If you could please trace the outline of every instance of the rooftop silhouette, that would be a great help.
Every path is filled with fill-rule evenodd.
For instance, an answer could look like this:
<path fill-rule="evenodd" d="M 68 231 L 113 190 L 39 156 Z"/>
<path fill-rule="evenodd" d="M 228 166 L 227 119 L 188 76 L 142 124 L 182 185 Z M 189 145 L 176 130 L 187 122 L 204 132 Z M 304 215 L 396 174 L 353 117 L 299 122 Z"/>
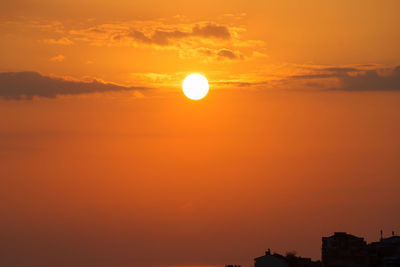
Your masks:
<path fill-rule="evenodd" d="M 314 261 L 309 258 L 305 258 L 298 256 L 292 252 L 283 255 L 276 253 L 272 253 L 269 248 L 264 255 L 254 259 L 254 267 L 400 267 L 400 236 L 396 236 L 393 231 L 391 237 L 384 238 L 382 234 L 379 241 L 368 244 L 362 237 L 358 237 L 344 232 L 335 232 L 332 236 L 326 237 L 322 237 L 321 261 Z"/>

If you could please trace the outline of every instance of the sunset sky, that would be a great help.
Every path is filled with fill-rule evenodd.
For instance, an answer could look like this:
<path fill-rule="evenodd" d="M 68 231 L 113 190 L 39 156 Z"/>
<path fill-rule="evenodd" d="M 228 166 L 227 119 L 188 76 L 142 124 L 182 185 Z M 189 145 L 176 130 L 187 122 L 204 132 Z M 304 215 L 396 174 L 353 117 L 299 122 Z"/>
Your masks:
<path fill-rule="evenodd" d="M 381 228 L 387 236 L 393 231 L 400 232 L 400 0 L 338 0 L 334 1 L 300 0 L 163 1 L 159 0 L 0 0 L 0 265 L 7 267 L 165 267 L 242 265 L 247 267 L 268 248 L 279 253 L 295 251 L 302 256 L 320 260 L 321 237 L 342 230 L 366 238 L 368 242 L 378 240 Z M 191 101 L 182 92 L 182 80 L 191 73 L 201 73 L 209 80 L 210 92 L 203 100 Z"/>

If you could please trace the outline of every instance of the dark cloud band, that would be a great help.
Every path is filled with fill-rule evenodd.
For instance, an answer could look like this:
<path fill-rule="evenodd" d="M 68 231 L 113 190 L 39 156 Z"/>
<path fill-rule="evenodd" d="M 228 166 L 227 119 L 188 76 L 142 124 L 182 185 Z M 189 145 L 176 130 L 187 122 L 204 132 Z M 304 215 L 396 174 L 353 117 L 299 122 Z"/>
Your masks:
<path fill-rule="evenodd" d="M 93 93 L 100 93 L 112 91 L 117 91 L 144 90 L 149 88 L 141 87 L 128 87 L 107 83 L 105 83 L 95 80 L 91 82 L 71 81 L 59 78 L 44 76 L 36 72 L 5 72 L 0 74 L 0 97 L 7 99 L 13 99 L 17 100 L 22 99 L 31 99 L 36 96 L 39 97 L 54 98 L 60 95 L 73 95 Z"/>
<path fill-rule="evenodd" d="M 312 73 L 304 75 L 289 76 L 289 80 L 314 80 L 330 78 L 337 79 L 339 86 L 333 88 L 331 87 L 332 90 L 355 91 L 393 91 L 400 90 L 400 65 L 392 69 L 372 69 L 342 68 L 338 67 L 318 69 L 318 73 Z"/>
<path fill-rule="evenodd" d="M 179 39 L 193 37 L 214 38 L 227 40 L 231 38 L 231 34 L 227 27 L 213 24 L 209 24 L 204 26 L 194 26 L 191 32 L 187 32 L 178 30 L 171 31 L 157 30 L 149 36 L 146 35 L 142 32 L 137 30 L 133 30 L 129 35 L 138 42 L 149 44 L 153 44 L 162 46 L 169 45 L 171 40 L 175 39 Z"/>
<path fill-rule="evenodd" d="M 341 87 L 337 90 L 355 91 L 391 91 L 400 90 L 400 70 L 398 66 L 394 69 L 388 74 L 385 75 L 379 74 L 377 70 L 369 70 L 364 72 L 357 75 L 352 75 L 346 74 L 338 76 Z"/>

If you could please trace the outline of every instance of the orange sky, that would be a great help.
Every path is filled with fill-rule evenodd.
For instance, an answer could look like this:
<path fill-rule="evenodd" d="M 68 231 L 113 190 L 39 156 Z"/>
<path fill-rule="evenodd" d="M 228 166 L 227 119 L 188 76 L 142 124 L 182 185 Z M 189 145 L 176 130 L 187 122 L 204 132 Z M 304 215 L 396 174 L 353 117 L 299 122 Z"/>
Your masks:
<path fill-rule="evenodd" d="M 260 1 L 256 0 L 214 1 L 100 1 L 0 0 L 0 173 L 0 249 L 2 266 L 26 266 L 117 266 L 218 266 L 230 263 L 250 266 L 254 257 L 262 255 L 267 248 L 282 253 L 295 250 L 298 254 L 316 259 L 320 257 L 321 237 L 337 231 L 346 231 L 372 241 L 377 240 L 380 228 L 386 233 L 400 230 L 398 189 L 400 185 L 400 68 L 399 1 Z M 184 77 L 191 72 L 200 72 L 210 80 L 210 94 L 202 101 L 190 101 L 182 94 L 180 85 Z"/>

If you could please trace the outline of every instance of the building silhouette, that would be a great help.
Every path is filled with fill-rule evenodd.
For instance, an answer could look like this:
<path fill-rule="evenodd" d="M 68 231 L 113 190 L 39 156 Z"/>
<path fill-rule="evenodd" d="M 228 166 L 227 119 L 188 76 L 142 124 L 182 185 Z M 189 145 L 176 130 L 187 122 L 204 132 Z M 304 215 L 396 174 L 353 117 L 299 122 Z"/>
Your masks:
<path fill-rule="evenodd" d="M 395 236 L 393 231 L 392 236 L 388 238 L 382 238 L 382 232 L 380 241 L 367 244 L 363 238 L 348 234 L 344 232 L 335 232 L 333 236 L 322 238 L 322 267 L 400 267 L 400 236 Z"/>
<path fill-rule="evenodd" d="M 400 267 L 400 236 L 395 236 L 393 231 L 392 236 L 387 238 L 381 238 L 379 242 L 374 242 L 370 244 L 368 248 L 369 260 L 369 265 L 372 267 L 381 267 L 379 266 L 387 267 Z"/>
<path fill-rule="evenodd" d="M 365 266 L 368 262 L 367 244 L 364 239 L 344 232 L 335 232 L 333 236 L 327 237 L 322 237 L 322 261 L 323 267 L 352 267 Z"/>
<path fill-rule="evenodd" d="M 266 252 L 264 256 L 258 257 L 254 259 L 254 267 L 320 267 L 321 265 L 320 261 L 312 261 L 311 258 L 305 258 L 296 256 L 294 253 L 287 253 L 286 256 L 277 253 L 271 254 L 271 252 L 269 248 Z"/>
<path fill-rule="evenodd" d="M 358 237 L 344 232 L 335 232 L 332 236 L 326 237 L 322 237 L 322 247 L 321 251 L 322 261 L 313 261 L 309 258 L 305 258 L 297 256 L 293 253 L 287 253 L 285 256 L 277 253 L 271 253 L 270 248 L 264 255 L 254 259 L 254 267 L 400 267 L 400 236 L 396 236 L 393 231 L 391 237 L 384 238 L 382 233 L 379 241 L 368 244 L 362 237 Z"/>
<path fill-rule="evenodd" d="M 281 255 L 276 253 L 272 254 L 271 255 L 270 249 L 267 250 L 263 256 L 255 258 L 254 261 L 254 267 L 288 267 L 288 264 L 284 256 Z"/>

